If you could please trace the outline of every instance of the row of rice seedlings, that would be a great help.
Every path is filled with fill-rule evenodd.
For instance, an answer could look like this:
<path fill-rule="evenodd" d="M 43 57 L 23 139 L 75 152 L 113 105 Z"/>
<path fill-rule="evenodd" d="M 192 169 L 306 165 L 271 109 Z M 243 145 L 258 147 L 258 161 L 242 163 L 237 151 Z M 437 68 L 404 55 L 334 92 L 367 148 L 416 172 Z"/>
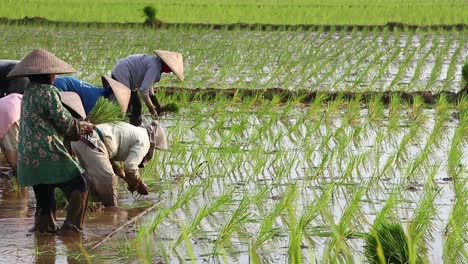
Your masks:
<path fill-rule="evenodd" d="M 452 209 L 444 232 L 445 238 L 443 252 L 443 258 L 445 263 L 464 263 L 468 261 L 468 252 L 467 247 L 466 234 L 468 231 L 468 218 L 466 212 L 468 209 L 468 186 L 466 178 L 455 177 L 454 186 L 454 191 L 456 196 L 456 200 Z"/>
<path fill-rule="evenodd" d="M 409 49 L 413 44 L 413 38 L 415 34 L 415 31 L 409 31 L 409 32 L 405 41 L 406 43 L 401 53 L 403 58 L 401 63 L 398 63 L 397 68 L 398 66 L 397 72 L 394 77 L 389 86 L 391 88 L 399 84 L 400 81 L 406 71 L 409 64 L 413 59 L 417 49 L 409 50 Z"/>
<path fill-rule="evenodd" d="M 435 57 L 435 61 L 433 65 L 434 65 L 429 76 L 429 78 L 426 84 L 426 89 L 430 88 L 434 86 L 439 76 L 443 75 L 440 72 L 442 68 L 444 59 L 447 55 L 448 52 L 451 47 L 453 39 L 449 37 L 443 37 L 444 43 L 441 49 L 440 46 Z"/>
<path fill-rule="evenodd" d="M 387 189 L 386 183 L 382 181 L 382 177 L 404 178 L 399 184 L 403 187 L 414 178 L 411 169 L 432 164 L 427 158 L 422 161 L 420 166 L 415 166 L 411 163 L 402 161 L 398 164 L 389 156 L 387 165 L 374 162 L 374 156 L 382 156 L 373 150 L 366 152 L 357 149 L 363 146 L 351 144 L 354 134 L 358 133 L 368 140 L 375 141 L 376 146 L 398 141 L 409 132 L 418 131 L 419 135 L 425 137 L 426 133 L 421 124 L 412 125 L 408 128 L 391 130 L 394 135 L 383 133 L 382 140 L 373 137 L 379 134 L 370 133 L 360 134 L 358 126 L 362 131 L 372 127 L 370 117 L 375 114 L 370 113 L 363 116 L 364 120 L 358 123 L 346 121 L 350 119 L 357 119 L 347 117 L 347 112 L 340 114 L 343 103 L 338 100 L 338 104 L 328 104 L 334 113 L 326 111 L 320 114 L 321 118 L 309 119 L 309 109 L 305 108 L 299 111 L 287 104 L 284 108 L 276 106 L 272 109 L 269 101 L 264 102 L 259 109 L 247 110 L 250 104 L 241 104 L 221 102 L 224 107 L 230 110 L 222 112 L 222 107 L 213 107 L 215 115 L 219 116 L 219 119 L 212 119 L 211 108 L 206 108 L 198 113 L 205 117 L 205 122 L 197 127 L 193 127 L 191 121 L 184 125 L 183 117 L 173 129 L 173 134 L 183 134 L 187 126 L 195 130 L 201 129 L 208 134 L 194 133 L 197 137 L 205 137 L 205 141 L 209 144 L 214 144 L 224 148 L 207 148 L 203 145 L 198 145 L 198 139 L 192 143 L 176 144 L 176 151 L 188 151 L 189 160 L 182 155 L 178 154 L 179 159 L 186 160 L 188 169 L 183 173 L 194 175 L 191 179 L 186 178 L 186 183 L 211 184 L 211 188 L 204 188 L 206 194 L 210 196 L 213 191 L 233 183 L 240 183 L 244 186 L 258 186 L 257 179 L 263 179 L 272 183 L 272 187 L 295 182 L 297 178 L 303 176 L 305 186 L 313 187 L 323 185 L 328 185 L 330 180 L 337 180 L 338 184 L 331 189 L 331 193 L 337 197 L 334 203 L 336 207 L 331 211 L 324 211 L 320 213 L 322 220 L 314 219 L 318 225 L 330 225 L 335 233 L 335 246 L 329 246 L 323 251 L 317 252 L 318 248 L 309 248 L 308 257 L 320 260 L 328 255 L 330 257 L 336 254 L 332 252 L 351 252 L 347 256 L 353 258 L 356 251 L 347 240 L 339 239 L 340 225 L 336 223 L 335 217 L 343 218 L 341 228 L 353 226 L 356 220 L 347 220 L 336 213 L 345 211 L 340 197 L 358 194 L 354 188 L 344 188 L 347 184 L 366 180 L 366 186 L 364 194 L 374 196 L 378 193 L 384 197 Z M 300 232 L 300 217 L 302 209 L 302 192 L 298 192 L 297 196 L 292 202 L 293 211 L 288 211 L 287 218 L 283 218 L 283 225 L 278 225 L 278 232 L 291 234 L 290 244 L 294 241 L 305 241 L 312 245 L 317 236 L 316 229 L 308 225 L 302 230 L 302 239 L 298 240 Z M 262 113 L 258 118 L 250 118 L 244 119 L 244 128 L 237 132 L 239 138 L 247 138 L 257 131 L 264 131 L 256 138 L 260 144 L 250 141 L 245 141 L 248 152 L 233 148 L 226 148 L 229 142 L 223 139 L 229 129 L 221 129 L 213 130 L 212 127 L 229 127 L 235 121 L 240 120 L 240 113 L 248 112 L 255 116 L 257 110 Z M 418 103 L 410 109 L 396 98 L 393 103 L 394 111 L 391 115 L 395 120 L 390 122 L 400 126 L 403 120 L 420 120 L 409 116 L 418 117 L 424 115 L 421 111 L 422 104 Z M 245 241 L 241 237 L 232 235 L 238 233 L 224 231 L 230 239 L 217 249 L 222 263 L 230 256 L 231 239 Z M 257 259 L 270 258 L 272 253 L 267 250 L 263 250 L 259 253 L 258 248 L 265 248 L 250 242 L 248 248 L 252 257 L 256 251 Z M 426 144 L 414 149 L 421 152 L 408 153 L 407 157 L 410 162 L 411 157 L 425 156 L 424 149 L 428 151 L 437 146 L 428 139 Z M 180 241 L 190 240 L 189 223 L 183 227 L 178 226 L 180 231 L 175 238 Z M 360 217 L 360 207 L 348 207 L 353 209 L 346 210 L 346 214 Z M 274 151 L 264 151 L 259 147 L 247 147 L 251 144 L 273 146 Z M 303 126 L 295 126 L 287 116 L 295 116 L 294 120 L 305 120 Z M 290 245 L 291 258 L 297 258 L 297 243 Z M 438 105 L 441 117 L 446 117 L 447 107 L 442 104 Z M 198 163 L 204 161 L 208 164 L 201 167 L 213 169 L 209 171 L 195 167 L 192 163 Z M 241 225 L 247 226 L 258 215 L 251 212 L 249 219 Z M 361 179 L 359 167 L 364 166 L 369 168 Z M 318 152 L 311 151 L 308 146 L 313 146 L 317 144 L 323 144 L 321 148 L 317 146 Z M 381 113 L 375 119 L 384 119 L 384 110 L 374 110 Z M 209 175 L 219 175 L 218 180 L 208 181 Z M 442 133 L 437 128 L 435 133 L 428 134 L 435 138 Z M 363 229 L 357 225 L 350 229 L 359 233 Z M 409 142 L 425 142 L 412 137 L 408 137 Z M 352 109 L 356 109 L 356 102 L 352 101 L 348 103 Z M 283 150 L 291 148 L 300 153 L 289 153 Z M 300 138 L 299 132 L 311 136 L 308 138 Z M 172 165 L 165 168 L 173 176 Z M 246 231 L 255 234 L 257 227 Z M 397 153 L 399 144 L 391 149 Z M 444 123 L 445 118 L 439 118 L 437 122 Z M 280 213 L 270 213 L 274 215 L 284 215 L 284 210 Z M 293 233 L 287 223 L 293 223 Z M 360 194 L 361 198 L 353 201 L 362 201 L 364 196 Z M 386 121 L 383 128 L 376 131 L 385 131 Z M 309 202 L 316 204 L 317 199 L 313 199 Z M 176 252 L 183 252 L 180 245 Z M 246 213 L 252 210 L 251 205 L 247 211 L 241 210 Z M 369 179 L 364 175 L 375 175 Z M 302 251 L 300 259 L 306 257 Z M 197 219 L 190 216 L 186 216 L 187 219 Z M 217 229 L 221 228 L 219 224 L 213 227 Z M 310 235 L 312 240 L 308 241 L 306 237 Z M 312 168 L 307 171 L 300 167 Z M 168 221 L 169 213 L 163 221 Z M 273 243 L 272 239 L 264 243 Z M 309 107 L 314 110 L 314 103 Z M 193 122 L 198 122 L 194 115 Z M 383 150 L 389 147 L 378 147 Z M 275 144 L 267 143 L 271 141 L 276 142 Z M 398 108 L 402 113 L 396 113 Z M 228 215 L 234 215 L 232 210 Z M 375 164 L 382 164 L 377 168 Z M 293 147 L 298 144 L 302 147 Z M 267 212 L 260 215 L 269 215 Z M 193 172 L 198 170 L 201 174 Z M 270 106 L 270 111 L 265 109 Z M 349 161 L 344 157 L 349 156 Z M 374 104 L 378 108 L 380 104 Z M 174 135 L 176 139 L 181 137 Z M 401 172 L 401 176 L 395 177 Z M 234 208 L 246 208 L 240 206 Z M 257 249 L 251 249 L 256 245 Z M 186 246 L 184 250 L 190 250 Z M 306 154 L 310 157 L 305 159 Z M 237 137 L 232 135 L 231 139 Z M 272 102 L 275 106 L 277 102 Z M 222 124 L 218 123 L 222 119 Z M 202 128 L 208 126 L 209 129 Z M 294 210 L 295 215 L 291 215 Z M 292 220 L 287 220 L 290 216 Z M 330 245 L 327 241 L 325 245 Z M 328 121 L 323 122 L 324 118 Z M 181 113 L 185 115 L 190 113 Z M 355 150 L 359 151 L 353 154 Z M 194 109 L 198 109 L 195 105 Z M 366 142 L 365 138 L 362 142 Z"/>
<path fill-rule="evenodd" d="M 460 64 L 467 53 L 462 44 L 466 36 L 466 31 L 416 31 L 407 29 L 391 31 L 385 27 L 383 31 L 373 30 L 354 31 L 337 30 L 333 28 L 329 31 L 287 31 L 271 32 L 212 30 L 191 29 L 190 27 L 154 31 L 144 28 L 132 30 L 131 34 L 124 29 L 73 27 L 54 28 L 30 26 L 1 25 L 2 29 L 8 42 L 0 53 L 1 58 L 12 59 L 20 59 L 32 48 L 40 46 L 50 50 L 74 66 L 79 71 L 76 76 L 87 81 L 98 84 L 100 75 L 108 74 L 117 60 L 129 54 L 140 53 L 150 53 L 156 48 L 172 50 L 178 50 L 184 54 L 186 71 L 187 76 L 193 76 L 183 83 L 177 83 L 174 76 L 166 75 L 158 85 L 165 86 L 232 88 L 264 88 L 279 87 L 291 89 L 325 88 L 329 89 L 358 88 L 355 83 L 350 87 L 345 86 L 349 80 L 356 80 L 361 87 L 381 89 L 380 84 L 386 83 L 384 90 L 389 84 L 398 82 L 399 75 L 406 72 L 405 78 L 416 84 L 416 88 L 428 87 L 432 90 L 439 90 L 446 85 L 445 79 L 458 83 L 461 77 L 455 68 L 451 67 L 446 76 L 439 77 L 440 64 L 445 65 L 452 61 Z M 432 75 L 438 78 L 437 83 L 428 82 L 430 74 L 426 76 L 424 72 L 426 68 L 433 69 L 439 67 Z M 65 48 L 75 43 L 78 38 L 81 44 L 72 51 Z M 47 39 L 56 34 L 61 34 L 61 38 L 52 43 Z M 437 61 L 427 60 L 434 54 L 440 54 Z M 438 45 L 441 39 L 448 45 Z M 418 38 L 412 42 L 412 36 L 416 34 Z M 393 77 L 392 72 L 401 73 Z M 428 51 L 426 43 L 431 44 Z M 376 43 L 380 43 L 380 47 L 376 48 Z M 122 46 L 116 43 L 127 43 Z M 155 43 L 148 47 L 147 43 Z M 14 46 L 21 47 L 13 50 Z"/>

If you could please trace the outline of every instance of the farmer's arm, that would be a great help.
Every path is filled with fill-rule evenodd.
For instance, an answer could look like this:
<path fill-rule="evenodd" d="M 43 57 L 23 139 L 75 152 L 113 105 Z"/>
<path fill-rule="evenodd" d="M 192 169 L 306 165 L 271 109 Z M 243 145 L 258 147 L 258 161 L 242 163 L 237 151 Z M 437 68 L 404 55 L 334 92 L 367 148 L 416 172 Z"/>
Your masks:
<path fill-rule="evenodd" d="M 161 74 L 161 65 L 159 61 L 152 60 L 148 62 L 147 67 L 146 73 L 144 77 L 143 81 L 140 87 L 140 90 L 142 94 L 143 100 L 148 109 L 153 116 L 154 116 L 158 115 L 153 104 L 151 100 L 151 96 L 154 95 L 153 86 L 154 84 L 160 80 Z"/>
<path fill-rule="evenodd" d="M 132 193 L 136 191 L 140 194 L 144 195 L 148 195 L 148 187 L 142 181 L 140 177 L 138 165 L 140 164 L 144 157 L 147 153 L 149 149 L 149 142 L 143 142 L 138 139 L 133 145 L 128 152 L 128 155 L 125 161 L 124 165 L 125 177 L 125 181 L 128 183 L 129 189 Z"/>
<path fill-rule="evenodd" d="M 158 113 L 157 112 L 151 100 L 151 94 L 154 93 L 153 90 L 153 88 L 151 88 L 148 90 L 142 91 L 142 94 L 143 100 L 148 109 L 151 114 L 151 115 L 156 117 Z"/>

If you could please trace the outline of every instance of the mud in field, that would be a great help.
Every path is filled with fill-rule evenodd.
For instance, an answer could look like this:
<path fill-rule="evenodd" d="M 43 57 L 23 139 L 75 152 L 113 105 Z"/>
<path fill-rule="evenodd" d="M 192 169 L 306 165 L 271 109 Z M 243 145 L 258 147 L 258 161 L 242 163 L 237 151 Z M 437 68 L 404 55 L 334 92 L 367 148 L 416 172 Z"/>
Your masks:
<path fill-rule="evenodd" d="M 8 172 L 3 160 L 0 160 L 2 176 L 0 176 L 0 263 L 90 263 L 86 260 L 90 255 L 90 249 L 115 229 L 119 227 L 147 208 L 154 196 L 137 199 L 131 196 L 128 191 L 122 190 L 119 196 L 119 203 L 121 209 L 106 209 L 87 213 L 84 226 L 84 233 L 80 235 L 71 235 L 61 236 L 54 234 L 35 234 L 28 232 L 34 222 L 35 200 L 32 188 L 23 188 L 19 190 L 14 190 L 10 179 L 5 176 Z M 134 238 L 134 224 L 128 224 L 117 236 L 121 238 Z M 63 222 L 66 215 L 65 210 L 59 210 L 57 215 L 59 227 Z"/>

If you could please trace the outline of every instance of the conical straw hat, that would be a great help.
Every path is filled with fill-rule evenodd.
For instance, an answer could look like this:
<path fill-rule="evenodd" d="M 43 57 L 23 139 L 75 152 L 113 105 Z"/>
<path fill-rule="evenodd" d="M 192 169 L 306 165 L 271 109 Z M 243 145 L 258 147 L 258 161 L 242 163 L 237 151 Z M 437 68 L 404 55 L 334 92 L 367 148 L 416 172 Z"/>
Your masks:
<path fill-rule="evenodd" d="M 181 81 L 184 81 L 184 73 L 183 60 L 182 55 L 178 52 L 167 51 L 161 50 L 154 50 L 153 52 L 161 58 L 176 75 Z"/>
<path fill-rule="evenodd" d="M 155 147 L 159 149 L 166 150 L 168 149 L 167 144 L 167 139 L 165 131 L 163 127 L 159 125 L 158 125 L 156 130 L 155 137 Z"/>
<path fill-rule="evenodd" d="M 72 110 L 84 119 L 86 115 L 82 102 L 78 94 L 74 92 L 69 91 L 60 92 L 60 94 L 62 103 Z"/>
<path fill-rule="evenodd" d="M 27 55 L 11 70 L 7 76 L 8 78 L 43 74 L 60 74 L 76 72 L 76 71 L 73 67 L 46 50 L 42 49 L 35 49 Z"/>
<path fill-rule="evenodd" d="M 103 87 L 108 87 L 110 86 L 120 106 L 123 113 L 126 113 L 130 99 L 131 95 L 131 90 L 123 84 L 113 79 L 108 77 L 102 76 L 101 79 Z"/>

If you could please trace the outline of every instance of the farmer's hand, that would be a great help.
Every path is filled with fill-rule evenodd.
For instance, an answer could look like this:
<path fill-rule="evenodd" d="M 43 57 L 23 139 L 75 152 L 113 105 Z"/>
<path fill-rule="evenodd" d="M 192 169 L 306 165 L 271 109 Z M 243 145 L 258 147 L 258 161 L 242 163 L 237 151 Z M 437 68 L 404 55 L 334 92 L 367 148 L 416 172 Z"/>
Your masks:
<path fill-rule="evenodd" d="M 81 135 L 84 136 L 91 134 L 94 129 L 95 129 L 95 125 L 86 121 L 77 121 L 79 122 L 80 132 Z"/>
<path fill-rule="evenodd" d="M 156 108 L 152 107 L 150 111 L 151 114 L 153 118 L 158 119 L 158 110 L 157 112 Z"/>
<path fill-rule="evenodd" d="M 132 193 L 136 191 L 138 194 L 143 195 L 148 195 L 148 190 L 149 190 L 148 186 L 144 183 L 143 182 L 140 177 L 136 175 L 132 175 L 132 173 L 127 172 L 126 175 L 127 176 L 123 179 L 127 182 L 128 186 L 128 190 Z"/>

